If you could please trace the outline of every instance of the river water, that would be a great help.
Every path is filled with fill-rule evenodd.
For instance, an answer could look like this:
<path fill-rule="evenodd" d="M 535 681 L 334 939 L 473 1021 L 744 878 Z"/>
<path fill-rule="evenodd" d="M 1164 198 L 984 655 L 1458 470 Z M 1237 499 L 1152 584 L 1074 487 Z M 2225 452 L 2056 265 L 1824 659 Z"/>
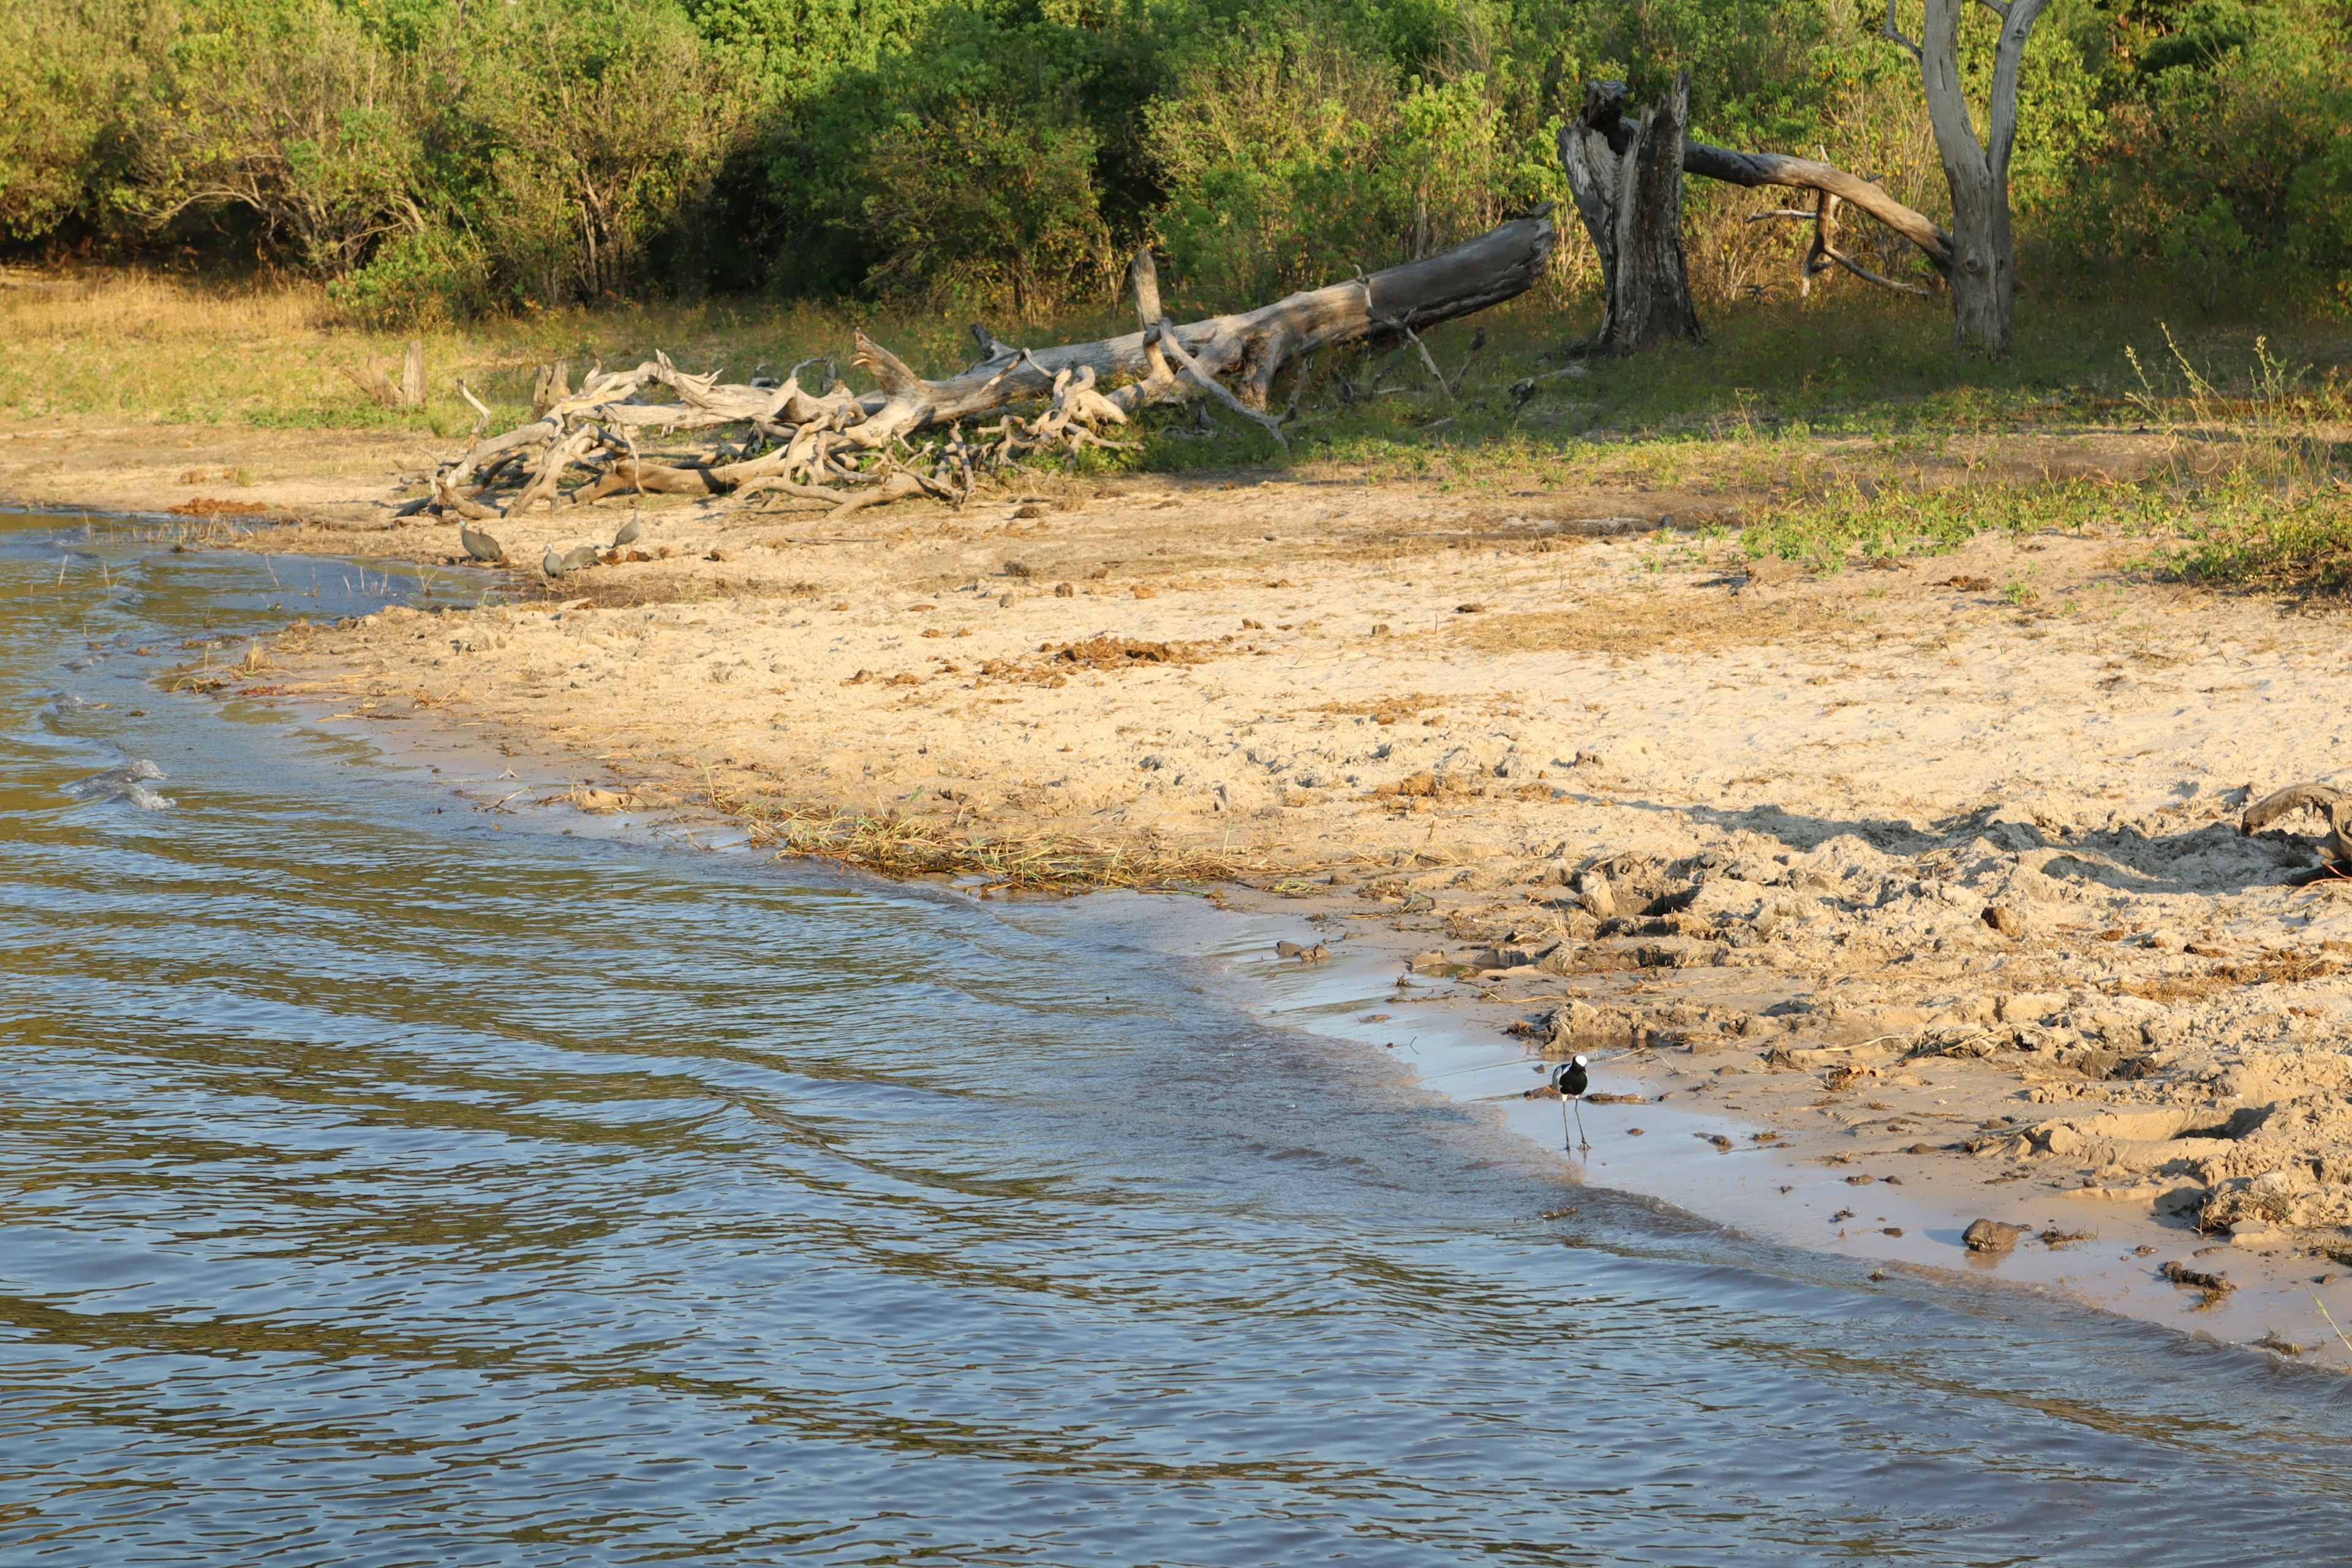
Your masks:
<path fill-rule="evenodd" d="M 2352 1561 L 2352 1408 L 2338 1378 L 2030 1298 L 1872 1283 L 1852 1264 L 1748 1241 L 1636 1198 L 1575 1185 L 1557 1157 L 1408 1084 L 1375 1052 L 1259 1023 L 1205 916 L 1140 897 L 1007 906 L 688 848 L 566 835 L 557 816 L 478 810 L 491 771 L 261 701 L 166 695 L 152 677 L 203 639 L 416 593 L 415 579 L 227 552 L 172 553 L 124 528 L 0 518 L 0 858 L 6 882 L 0 1089 L 0 1561 L 9 1564 L 1259 1563 L 2273 1563 Z M 145 758 L 167 808 L 66 794 L 74 783 Z"/>

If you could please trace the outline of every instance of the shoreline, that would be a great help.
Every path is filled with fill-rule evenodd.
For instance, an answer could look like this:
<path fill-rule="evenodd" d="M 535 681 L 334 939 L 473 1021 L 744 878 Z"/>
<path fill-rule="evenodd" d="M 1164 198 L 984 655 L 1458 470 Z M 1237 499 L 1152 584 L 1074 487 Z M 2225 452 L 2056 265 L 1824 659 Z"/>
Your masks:
<path fill-rule="evenodd" d="M 1909 1223 L 1887 1194 L 1949 1190 L 1951 1214 L 2120 1236 L 2241 1287 L 2188 1326 L 2231 1325 L 2266 1300 L 2288 1340 L 2317 1340 L 2271 1284 L 2332 1271 L 2308 1247 L 2352 1258 L 2352 897 L 2277 880 L 2310 857 L 2307 834 L 2235 835 L 2246 799 L 2327 770 L 2340 739 L 2328 694 L 2343 653 L 2329 624 L 2147 582 L 2129 541 L 2086 532 L 1990 539 L 1874 572 L 1807 574 L 1686 534 L 1579 531 L 1570 504 L 1288 483 L 1238 489 L 1130 484 L 835 542 L 801 542 L 772 520 L 646 514 L 669 555 L 644 566 L 693 593 L 627 597 L 628 564 L 589 596 L 474 610 L 390 610 L 335 627 L 301 627 L 196 678 L 221 696 L 335 700 L 352 723 L 466 726 L 510 755 L 542 755 L 588 816 L 722 805 L 748 837 L 833 858 L 849 832 L 927 854 L 865 865 L 995 889 L 1233 877 L 1210 901 L 1281 924 L 1303 946 L 1347 930 L 1416 973 L 1365 1010 L 1471 1006 L 1465 1038 L 1519 1023 L 1642 1068 L 1644 1139 L 1609 1159 L 1716 1220 L 1674 1144 L 1774 1168 L 1862 1151 L 1869 1169 L 1815 1165 L 1756 1207 L 1759 1231 L 1832 1252 L 1863 1241 L 1771 1228 L 1838 1191 L 1891 1266 L 1937 1267 L 1935 1214 Z M 2021 1247 L 1994 1270 L 2081 1279 L 2105 1241 Z M 357 535 L 311 529 L 239 542 L 276 553 L 339 554 Z M 2186 1204 L 2222 1236 L 2197 1237 L 2158 1212 Z M 368 539 L 370 554 L 445 532 L 417 530 Z M 1697 1143 L 1710 1116 L 1739 1155 Z M 2139 1298 L 2116 1264 L 2098 1287 Z"/>
<path fill-rule="evenodd" d="M 1668 1204 L 1715 1227 L 1873 1269 L 1865 1284 L 1904 1275 L 1940 1288 L 2027 1291 L 2112 1317 L 2137 1321 L 2333 1371 L 2352 1370 L 2352 1349 L 2332 1336 L 2314 1300 L 2352 1321 L 2352 1275 L 2302 1258 L 2290 1241 L 2252 1246 L 2196 1234 L 2114 1199 L 2075 1197 L 2036 1182 L 1986 1179 L 1984 1163 L 1963 1152 L 1909 1152 L 1849 1126 L 1797 1126 L 1750 1105 L 1712 1103 L 1692 1079 L 1746 1059 L 1717 1050 L 1645 1047 L 1597 1057 L 1593 1089 L 1618 1098 L 1580 1108 L 1590 1148 L 1559 1154 L 1567 1186 L 1607 1186 Z M 1336 903 L 1214 886 L 1203 892 L 1103 889 L 1082 896 L 1132 904 L 1169 955 L 1223 968 L 1244 993 L 1236 1002 L 1258 1022 L 1375 1053 L 1402 1086 L 1476 1108 L 1502 1131 L 1558 1151 L 1559 1101 L 1517 1098 L 1546 1060 L 1538 1047 L 1501 1029 L 1528 1009 L 1480 995 L 1478 983 L 1416 981 L 1410 999 L 1396 1000 L 1399 969 L 1411 980 L 1413 934 L 1359 922 L 1324 962 L 1281 959 L 1274 943 L 1320 934 Z M 586 810 L 562 789 L 561 757 L 501 752 L 447 726 L 430 722 L 371 738 L 408 763 L 467 764 L 512 775 L 539 763 L 549 775 L 517 809 L 509 783 L 479 783 L 478 807 L 541 817 L 534 829 L 783 860 L 725 815 Z M 1962 1229 L 1978 1217 L 2022 1224 L 2030 1232 L 2009 1252 L 1979 1256 L 1962 1245 Z M 2168 1261 L 2228 1275 L 2233 1289 L 2211 1302 L 2157 1272 Z M 985 878 L 925 879 L 939 891 L 983 900 L 992 895 Z M 1976 1066 L 1979 1093 L 2009 1088 L 2000 1068 Z M 1574 1201 L 1537 1217 L 1573 1227 Z M 890 885 L 866 868 L 837 866 L 834 874 Z M 437 773 L 431 784 L 465 795 L 467 784 Z M 2075 1232 L 2047 1245 L 2033 1232 Z M 1849 1224 L 1824 1216 L 1852 1208 Z"/>
<path fill-rule="evenodd" d="M 1592 1090 L 1619 1098 L 1580 1108 L 1590 1152 L 1561 1151 L 1561 1102 L 1518 1096 L 1539 1078 L 1545 1058 L 1495 1028 L 1496 1005 L 1452 995 L 1398 1003 L 1382 995 L 1401 953 L 1377 935 L 1311 967 L 1278 959 L 1272 943 L 1297 927 L 1286 910 L 1263 905 L 1232 911 L 1229 933 L 1180 950 L 1231 965 L 1265 997 L 1250 1009 L 1267 1023 L 1380 1051 L 1411 1086 L 1488 1110 L 1504 1129 L 1559 1154 L 1564 1177 L 1576 1184 L 1612 1186 L 1666 1202 L 1716 1226 L 1874 1268 L 1870 1280 L 1903 1274 L 1947 1286 L 2031 1290 L 2103 1313 L 2273 1353 L 2305 1365 L 2352 1372 L 2352 1354 L 2315 1301 L 2340 1324 L 2352 1321 L 2352 1271 L 2302 1255 L 2293 1237 L 2201 1237 L 2141 1205 L 1986 1173 L 1989 1163 L 1957 1149 L 1917 1154 L 1858 1128 L 1815 1125 L 1750 1105 L 1723 1105 L 1692 1085 L 1718 1058 L 1645 1048 L 1594 1058 Z M 2011 1249 L 1971 1252 L 1962 1235 L 1979 1218 L 2025 1227 Z M 2227 1277 L 2231 1288 L 2217 1299 L 2160 1274 L 2168 1262 Z M 1573 1205 L 1544 1217 L 1572 1224 Z M 1377 1026 L 1365 1021 L 1365 1007 L 1387 1013 Z"/>

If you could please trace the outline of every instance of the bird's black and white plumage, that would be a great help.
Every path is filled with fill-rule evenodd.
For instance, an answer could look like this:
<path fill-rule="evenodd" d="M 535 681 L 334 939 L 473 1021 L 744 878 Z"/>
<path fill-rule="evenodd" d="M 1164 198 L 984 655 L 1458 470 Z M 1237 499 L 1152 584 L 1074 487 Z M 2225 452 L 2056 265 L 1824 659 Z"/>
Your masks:
<path fill-rule="evenodd" d="M 1588 1090 L 1590 1082 L 1589 1059 L 1585 1055 L 1578 1054 L 1556 1068 L 1550 1076 L 1550 1086 L 1561 1098 L 1563 1108 L 1563 1129 L 1564 1147 L 1570 1147 L 1570 1118 L 1572 1110 L 1575 1117 L 1575 1144 L 1589 1147 L 1584 1142 L 1580 1122 L 1580 1100 Z"/>
<path fill-rule="evenodd" d="M 461 523 L 460 538 L 462 545 L 472 559 L 492 563 L 504 558 L 504 550 L 498 541 L 485 531 L 475 528 L 469 523 Z"/>

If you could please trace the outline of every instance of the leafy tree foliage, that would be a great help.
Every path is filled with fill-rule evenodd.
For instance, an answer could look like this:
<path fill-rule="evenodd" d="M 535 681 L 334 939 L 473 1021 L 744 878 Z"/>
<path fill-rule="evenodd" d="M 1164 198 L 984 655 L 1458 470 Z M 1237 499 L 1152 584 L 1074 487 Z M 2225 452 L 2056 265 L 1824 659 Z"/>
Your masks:
<path fill-rule="evenodd" d="M 1915 80 L 1866 0 L 49 0 L 0 9 L 0 234 L 21 250 L 188 248 L 325 278 L 353 312 L 389 320 L 727 287 L 822 297 L 898 295 L 1035 315 L 1110 294 L 1134 246 L 1155 245 L 1172 296 L 1202 306 L 1246 299 L 1438 249 L 1561 187 L 1550 142 L 1588 78 L 1622 77 L 1645 96 L 1687 68 L 1698 135 L 1734 145 L 1827 153 L 1933 212 L 1943 193 Z M 2059 0 L 2029 55 L 2015 181 L 2026 267 L 2045 279 L 2135 267 L 2164 272 L 2217 308 L 2231 296 L 2352 305 L 2352 22 L 2334 0 Z M 1703 288 L 1740 288 L 1790 233 L 1740 224 L 1751 198 L 1695 188 L 1691 249 Z M 1990 17 L 1969 34 L 1969 68 L 1990 68 Z"/>

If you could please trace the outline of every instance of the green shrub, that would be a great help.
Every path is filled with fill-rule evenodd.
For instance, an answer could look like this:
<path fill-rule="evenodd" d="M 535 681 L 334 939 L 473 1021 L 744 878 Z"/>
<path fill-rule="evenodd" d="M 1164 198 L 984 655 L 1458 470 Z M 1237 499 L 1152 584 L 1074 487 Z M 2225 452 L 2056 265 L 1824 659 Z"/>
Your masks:
<path fill-rule="evenodd" d="M 135 0 L 68 0 L 64 4 L 21 4 L 0 6 L 0 230 L 20 240 L 40 238 L 71 223 L 101 227 L 112 218 L 124 184 L 121 155 L 128 107 L 142 97 L 162 53 L 157 31 L 147 10 Z"/>
<path fill-rule="evenodd" d="M 865 226 L 887 253 L 870 276 L 877 286 L 983 300 L 1007 295 L 1016 316 L 1034 320 L 1075 297 L 1099 292 L 1115 271 L 1109 233 L 1100 216 L 1093 175 L 1098 143 L 1088 127 L 1047 114 L 1017 117 L 992 106 L 955 103 L 936 118 L 904 117 L 877 135 L 866 166 Z"/>
<path fill-rule="evenodd" d="M 680 13 L 662 0 L 541 0 L 528 7 L 488 6 L 467 32 L 463 135 L 478 146 L 486 172 L 466 202 L 498 276 L 520 303 L 543 307 L 621 297 L 636 282 L 646 243 L 654 233 L 688 215 L 707 193 L 742 124 L 746 107 L 740 70 L 728 57 L 705 46 Z"/>
<path fill-rule="evenodd" d="M 390 49 L 355 20 L 322 0 L 215 0 L 184 15 L 138 130 L 135 165 L 139 184 L 129 204 L 157 230 L 191 211 L 238 207 L 257 220 L 264 241 L 281 259 L 321 276 L 337 277 L 361 263 L 382 239 L 424 228 L 425 121 L 421 61 Z"/>
<path fill-rule="evenodd" d="M 404 327 L 441 324 L 485 313 L 494 304 L 490 260 L 467 235 L 437 226 L 422 232 L 401 236 L 380 247 L 367 263 L 328 286 L 329 296 L 355 321 L 368 326 Z"/>

